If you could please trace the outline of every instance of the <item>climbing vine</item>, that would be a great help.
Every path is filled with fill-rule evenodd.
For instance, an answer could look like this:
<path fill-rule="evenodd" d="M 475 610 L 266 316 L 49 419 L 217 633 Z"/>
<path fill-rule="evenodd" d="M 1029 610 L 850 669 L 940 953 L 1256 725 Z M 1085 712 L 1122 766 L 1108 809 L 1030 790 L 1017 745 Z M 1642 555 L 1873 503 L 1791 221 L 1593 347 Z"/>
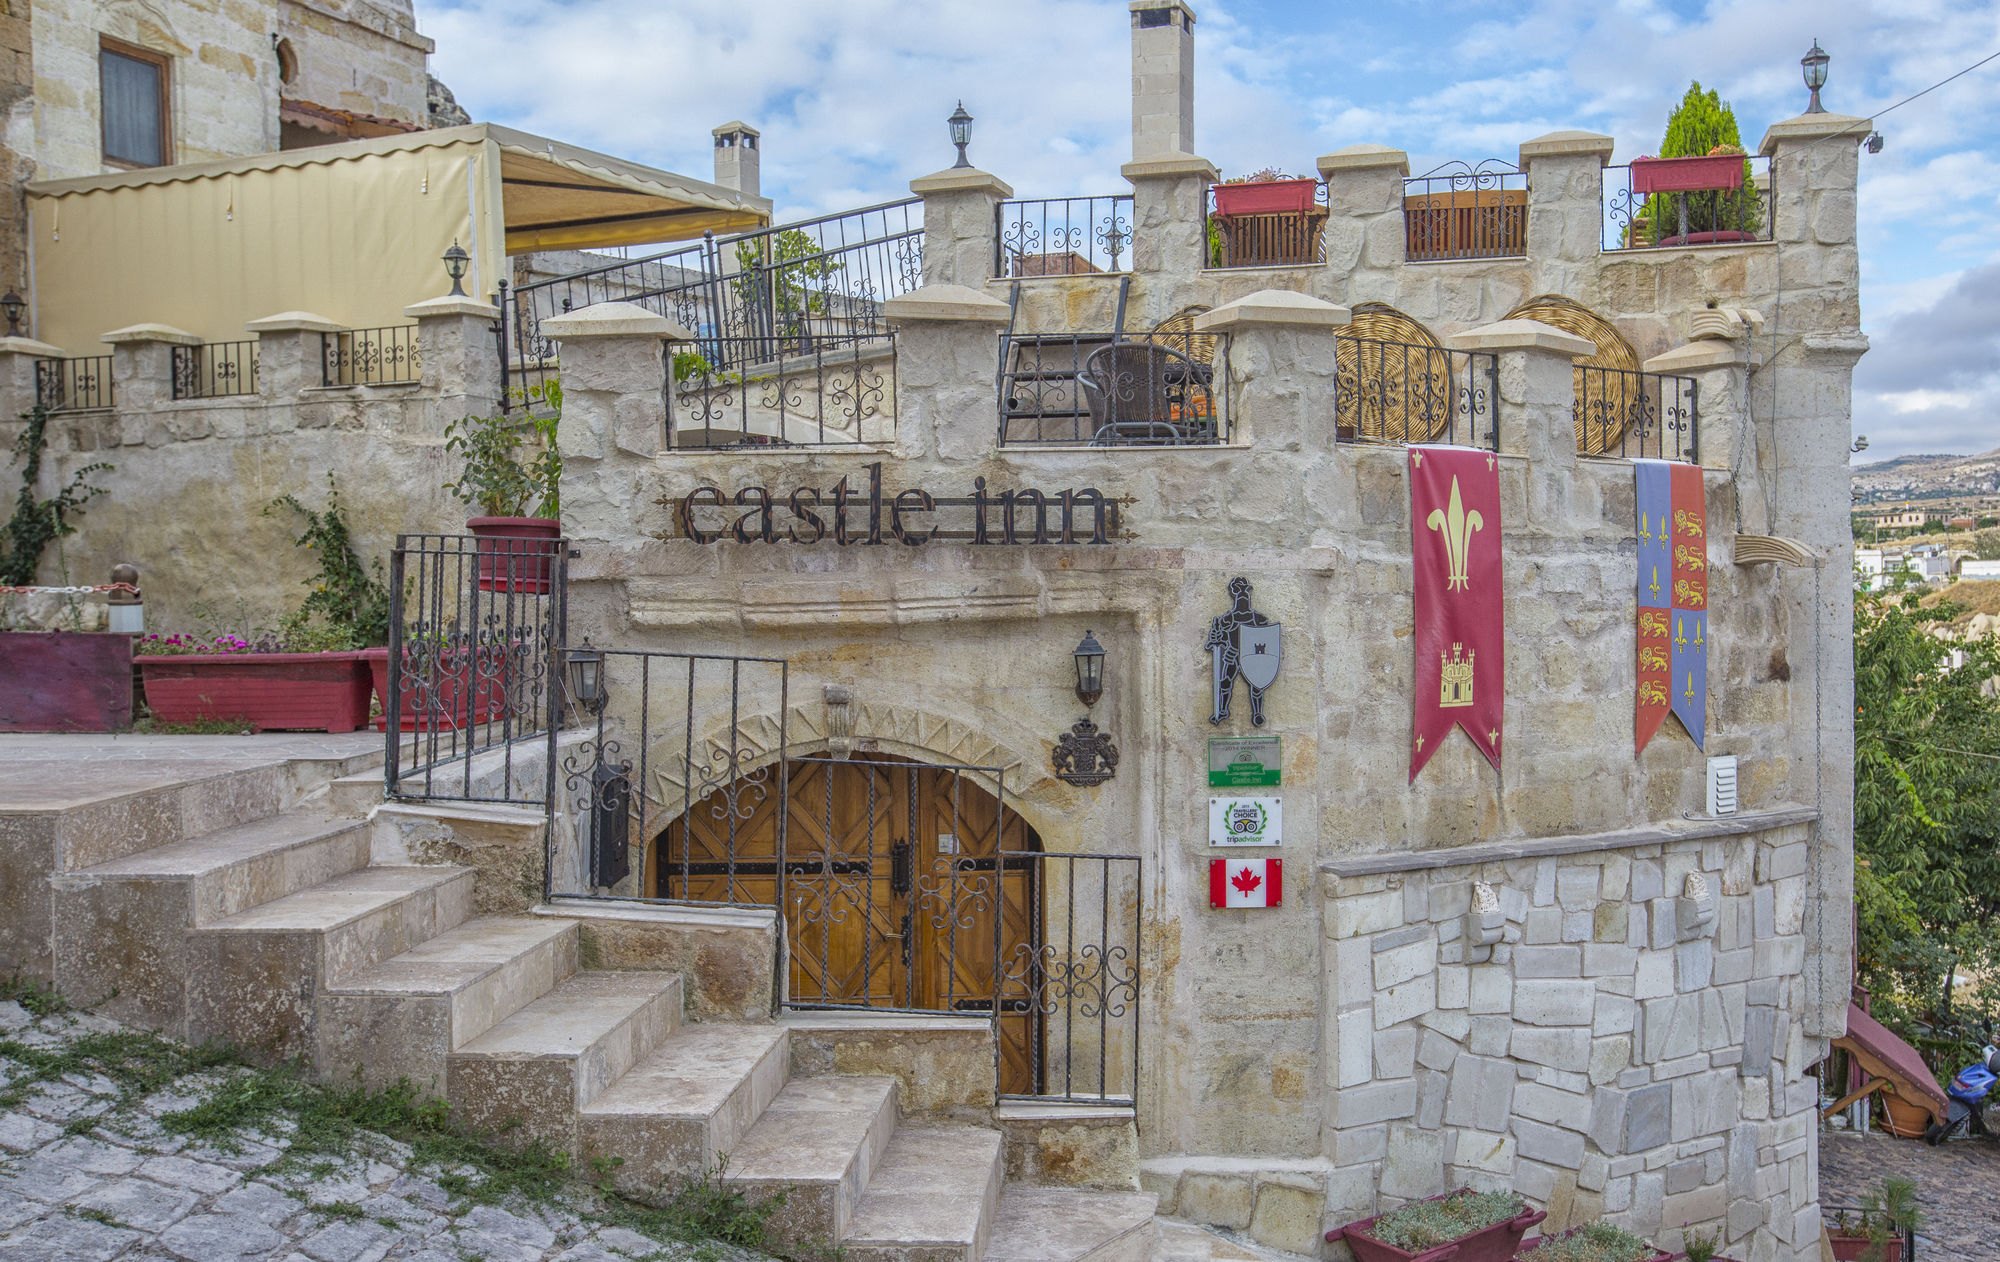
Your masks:
<path fill-rule="evenodd" d="M 11 516 L 0 530 L 0 586 L 26 586 L 34 583 L 43 552 L 56 540 L 76 532 L 72 519 L 82 514 L 84 505 L 105 490 L 88 482 L 91 475 L 114 467 L 101 461 L 81 466 L 52 499 L 40 500 L 35 491 L 48 441 L 49 410 L 39 405 L 21 417 L 27 424 L 12 446 L 12 460 L 22 463 L 21 487 Z"/>

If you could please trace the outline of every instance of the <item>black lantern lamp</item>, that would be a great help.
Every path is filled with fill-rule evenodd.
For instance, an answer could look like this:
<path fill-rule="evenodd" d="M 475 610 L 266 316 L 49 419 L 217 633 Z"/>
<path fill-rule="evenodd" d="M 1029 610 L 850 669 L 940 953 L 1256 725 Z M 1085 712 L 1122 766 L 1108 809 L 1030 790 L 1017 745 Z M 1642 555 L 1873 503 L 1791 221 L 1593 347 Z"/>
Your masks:
<path fill-rule="evenodd" d="M 1060 737 L 1052 750 L 1051 759 L 1057 777 L 1070 784 L 1085 788 L 1101 784 L 1114 776 L 1119 755 L 1109 733 L 1100 730 L 1087 715 Z M 1103 696 L 1105 650 L 1089 630 L 1073 652 L 1077 697 L 1088 709 Z"/>
<path fill-rule="evenodd" d="M 1827 68 L 1831 57 L 1820 47 L 1815 39 L 1809 52 L 1801 59 L 1804 81 L 1811 94 L 1806 113 L 1813 114 L 1826 112 L 1820 101 L 1820 92 L 1827 80 Z"/>
<path fill-rule="evenodd" d="M 1871 154 L 1878 154 L 1882 152 L 1884 145 L 1884 136 L 1877 130 L 1869 133 L 1865 140 L 1867 151 Z"/>
<path fill-rule="evenodd" d="M 452 281 L 451 297 L 469 297 L 462 288 L 461 284 L 469 263 L 469 255 L 455 240 L 443 256 L 444 265 Z"/>
<path fill-rule="evenodd" d="M 604 674 L 605 654 L 600 650 L 594 649 L 587 639 L 582 647 L 567 652 L 566 670 L 571 700 L 580 709 L 594 716 L 602 713 L 608 699 Z"/>
<path fill-rule="evenodd" d="M 1076 696 L 1087 708 L 1092 707 L 1101 698 L 1103 690 L 1105 650 L 1095 638 L 1092 631 L 1087 630 L 1085 636 L 1073 652 L 1076 675 Z"/>
<path fill-rule="evenodd" d="M 958 158 L 953 169 L 971 167 L 966 151 L 969 144 L 973 117 L 967 113 L 961 99 L 954 112 L 947 121 L 952 142 L 958 149 Z"/>
<path fill-rule="evenodd" d="M 21 336 L 19 320 L 25 307 L 25 301 L 14 291 L 10 289 L 0 300 L 0 310 L 4 310 L 8 327 L 7 336 L 12 337 Z"/>

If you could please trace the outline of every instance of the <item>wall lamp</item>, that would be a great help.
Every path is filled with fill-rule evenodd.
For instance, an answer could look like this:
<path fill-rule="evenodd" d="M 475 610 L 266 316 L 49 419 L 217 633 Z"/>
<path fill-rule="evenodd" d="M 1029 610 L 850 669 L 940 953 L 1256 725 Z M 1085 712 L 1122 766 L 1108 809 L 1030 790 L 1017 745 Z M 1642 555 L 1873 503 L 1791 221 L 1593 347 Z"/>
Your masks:
<path fill-rule="evenodd" d="M 1114 776 L 1119 754 L 1108 732 L 1101 732 L 1087 715 L 1060 737 L 1052 751 L 1052 763 L 1058 778 L 1069 784 L 1086 787 L 1100 784 Z M 1075 675 L 1075 694 L 1088 710 L 1100 699 L 1104 691 L 1106 650 L 1088 629 L 1072 653 Z"/>

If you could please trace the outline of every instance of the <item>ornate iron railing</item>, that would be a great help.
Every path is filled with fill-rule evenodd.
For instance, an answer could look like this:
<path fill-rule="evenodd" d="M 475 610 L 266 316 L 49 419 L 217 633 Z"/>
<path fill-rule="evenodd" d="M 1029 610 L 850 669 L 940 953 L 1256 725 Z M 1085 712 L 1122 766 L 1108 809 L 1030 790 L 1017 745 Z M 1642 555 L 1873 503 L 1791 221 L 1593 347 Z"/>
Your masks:
<path fill-rule="evenodd" d="M 1697 382 L 1689 377 L 1580 365 L 1574 369 L 1575 393 L 1573 412 L 1578 451 L 1583 454 L 1699 462 L 1699 415 Z"/>
<path fill-rule="evenodd" d="M 1406 234 L 1406 260 L 1421 261 L 1521 256 L 1526 254 L 1527 182 L 1524 172 L 1495 158 L 1473 164 L 1455 160 L 1417 177 L 1405 179 L 1403 204 Z"/>
<path fill-rule="evenodd" d="M 1142 891 L 1140 858 L 1135 855 L 1007 851 L 999 859 L 1008 869 L 1025 868 L 1026 885 L 1033 893 L 1026 931 L 1018 941 L 997 946 L 1001 963 L 994 1006 L 1001 1033 L 999 1056 L 1011 1054 L 1005 1022 L 1011 1017 L 1024 1023 L 1029 1091 L 1007 1092 L 1004 1064 L 1001 1097 L 1130 1106 L 1136 1096 L 1140 1049 Z"/>
<path fill-rule="evenodd" d="M 323 386 L 377 385 L 414 383 L 421 379 L 421 352 L 416 325 L 321 333 L 322 348 Z"/>
<path fill-rule="evenodd" d="M 205 343 L 194 346 L 176 346 L 172 348 L 172 398 L 176 400 L 212 398 L 256 393 L 259 356 L 259 341 L 252 339 L 225 343 Z"/>
<path fill-rule="evenodd" d="M 1773 238 L 1775 197 L 1774 168 L 1769 157 L 1732 155 L 1695 159 L 1672 159 L 1603 168 L 1604 226 L 1602 248 L 1606 251 L 1630 249 L 1769 241 Z"/>
<path fill-rule="evenodd" d="M 111 408 L 114 402 L 112 355 L 36 360 L 36 404 L 50 411 L 73 411 Z"/>
<path fill-rule="evenodd" d="M 390 639 L 384 664 L 385 787 L 391 797 L 546 805 L 552 797 L 552 763 L 525 784 L 515 749 L 523 741 L 553 740 L 561 702 L 558 655 L 566 629 L 567 540 L 401 534 L 390 559 Z M 475 756 L 497 748 L 505 751 L 491 766 L 475 765 Z"/>
<path fill-rule="evenodd" d="M 1227 339 L 1221 335 L 1186 332 L 1118 334 L 1106 331 L 1058 334 L 1002 334 L 998 375 L 999 441 L 1001 445 L 1184 446 L 1226 444 L 1233 430 L 1225 399 Z"/>
<path fill-rule="evenodd" d="M 1433 345 L 1337 336 L 1334 412 L 1337 441 L 1387 444 L 1446 443 L 1499 449 L 1497 354 L 1482 352 L 1460 352 Z"/>
<path fill-rule="evenodd" d="M 506 408 L 537 407 L 546 394 L 545 382 L 559 371 L 557 346 L 540 332 L 543 320 L 603 301 L 633 302 L 677 323 L 694 335 L 707 362 L 725 372 L 798 354 L 870 341 L 888 332 L 881 308 L 888 299 L 922 286 L 922 199 L 908 199 L 721 238 L 713 237 L 640 259 L 626 260 L 501 291 L 502 322 L 499 348 Z"/>
<path fill-rule="evenodd" d="M 835 444 L 893 441 L 896 415 L 896 343 L 892 330 L 865 341 L 852 340 L 843 329 L 821 336 L 809 324 L 781 358 L 759 363 L 750 358 L 771 348 L 767 339 L 710 338 L 695 344 L 667 344 L 663 355 L 667 409 L 666 443 L 671 448 Z"/>
<path fill-rule="evenodd" d="M 1131 268 L 1134 236 L 1132 195 L 1122 195 L 1005 201 L 996 205 L 994 277 L 999 278 L 1062 276 L 1125 272 Z"/>
<path fill-rule="evenodd" d="M 1244 213 L 1229 213 L 1218 210 L 1218 189 L 1256 189 L 1258 185 L 1210 185 L 1205 195 L 1204 210 L 1206 266 L 1218 269 L 1317 265 L 1325 262 L 1324 226 L 1328 217 L 1328 186 L 1325 180 L 1314 180 L 1308 197 L 1284 208 Z"/>

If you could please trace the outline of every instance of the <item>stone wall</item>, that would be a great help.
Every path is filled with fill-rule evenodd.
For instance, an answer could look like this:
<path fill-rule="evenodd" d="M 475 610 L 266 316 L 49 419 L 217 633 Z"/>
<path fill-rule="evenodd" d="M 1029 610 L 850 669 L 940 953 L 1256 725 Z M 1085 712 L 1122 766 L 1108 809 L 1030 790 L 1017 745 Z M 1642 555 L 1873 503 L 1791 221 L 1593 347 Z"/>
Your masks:
<path fill-rule="evenodd" d="M 28 153 L 17 147 L 16 115 L 32 112 L 33 70 L 32 22 L 33 0 L 0 0 L 0 188 L 4 188 L 4 204 L 0 204 L 0 283 L 22 293 L 26 285 L 25 203 L 21 185 L 33 172 Z"/>

